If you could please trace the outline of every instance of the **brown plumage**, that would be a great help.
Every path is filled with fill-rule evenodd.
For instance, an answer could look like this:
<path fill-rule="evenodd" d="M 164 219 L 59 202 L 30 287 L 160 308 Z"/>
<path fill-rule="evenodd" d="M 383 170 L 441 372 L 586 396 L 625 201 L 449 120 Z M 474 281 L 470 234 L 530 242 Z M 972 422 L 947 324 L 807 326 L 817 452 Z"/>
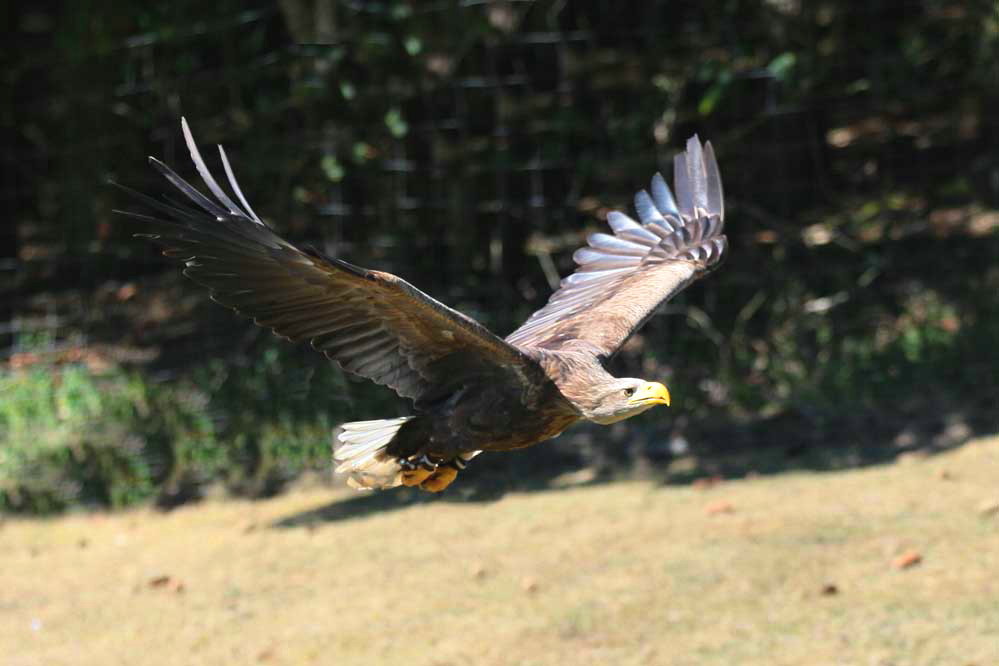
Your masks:
<path fill-rule="evenodd" d="M 652 180 L 651 193 L 639 192 L 635 199 L 639 222 L 615 211 L 607 217 L 614 234 L 593 234 L 574 256 L 578 266 L 543 307 L 504 340 L 468 317 L 440 303 L 395 275 L 361 268 L 310 249 L 298 248 L 278 236 L 254 213 L 239 188 L 224 152 L 219 148 L 222 165 L 239 205 L 214 180 L 196 146 L 185 121 L 181 125 L 196 168 L 215 199 L 205 196 L 156 159 L 150 162 L 197 207 L 164 202 L 130 191 L 157 214 L 123 213 L 144 222 L 144 236 L 164 247 L 164 254 L 184 262 L 186 275 L 209 289 L 213 299 L 291 341 L 306 341 L 344 369 L 391 388 L 413 401 L 415 416 L 343 424 L 334 438 L 334 460 L 353 486 L 363 488 L 417 485 L 434 492 L 445 488 L 477 453 L 522 448 L 556 436 L 579 419 L 609 424 L 670 401 L 663 384 L 609 375 L 603 365 L 664 301 L 718 265 L 726 250 L 721 182 L 710 142 L 703 147 L 695 136 L 674 162 L 675 199 L 659 173 Z"/>

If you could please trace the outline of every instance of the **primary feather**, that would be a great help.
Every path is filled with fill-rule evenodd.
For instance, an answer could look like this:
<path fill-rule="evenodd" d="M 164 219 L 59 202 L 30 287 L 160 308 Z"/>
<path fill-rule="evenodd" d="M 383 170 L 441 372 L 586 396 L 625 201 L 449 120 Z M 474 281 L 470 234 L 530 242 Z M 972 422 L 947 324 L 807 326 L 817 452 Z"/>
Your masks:
<path fill-rule="evenodd" d="M 711 143 L 702 146 L 696 135 L 687 142 L 687 150 L 674 159 L 675 198 L 660 173 L 652 178 L 651 193 L 642 190 L 634 197 L 639 222 L 618 211 L 609 213 L 607 220 L 615 235 L 597 233 L 588 237 L 588 246 L 577 250 L 573 257 L 578 266 L 573 274 L 564 279 L 548 303 L 505 339 L 518 347 L 549 350 L 588 347 L 601 357 L 611 357 L 630 335 L 645 322 L 657 306 L 718 265 L 726 250 L 727 240 L 723 234 L 724 214 L 721 182 Z"/>
<path fill-rule="evenodd" d="M 257 218 L 243 198 L 226 159 L 224 165 L 231 184 L 246 208 L 240 208 L 227 196 L 205 165 L 185 120 L 181 124 L 195 166 L 217 201 L 205 196 L 163 163 L 150 157 L 151 164 L 197 207 L 163 202 L 132 192 L 158 214 L 154 216 L 118 211 L 143 221 L 148 233 L 141 234 L 164 247 L 165 254 L 185 262 L 184 274 L 211 290 L 212 299 L 293 341 L 306 341 L 345 369 L 391 388 L 414 401 L 439 388 L 439 382 L 461 380 L 461 367 L 471 373 L 495 365 L 523 365 L 526 374 L 542 372 L 529 358 L 473 320 L 435 300 L 395 275 L 360 268 L 310 249 L 303 250 L 284 240 Z"/>

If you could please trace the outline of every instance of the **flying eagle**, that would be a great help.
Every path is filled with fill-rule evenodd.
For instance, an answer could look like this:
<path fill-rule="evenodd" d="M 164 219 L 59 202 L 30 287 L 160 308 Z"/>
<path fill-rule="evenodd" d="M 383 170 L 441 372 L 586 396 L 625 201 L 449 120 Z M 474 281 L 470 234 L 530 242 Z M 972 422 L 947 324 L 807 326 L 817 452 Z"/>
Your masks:
<path fill-rule="evenodd" d="M 360 267 L 307 247 L 298 247 L 280 237 L 257 216 L 240 190 L 225 152 L 219 145 L 221 163 L 238 205 L 210 174 L 184 119 L 181 128 L 195 166 L 214 199 L 203 194 L 154 157 L 149 162 L 195 205 L 160 201 L 129 190 L 157 214 L 117 211 L 142 221 L 151 233 L 137 234 L 162 246 L 164 254 L 184 262 L 184 274 L 209 289 L 214 300 L 291 341 L 306 341 L 344 369 L 391 388 L 413 402 L 413 416 L 346 423 L 334 434 L 333 461 L 352 487 L 367 489 L 407 485 L 437 492 L 448 486 L 471 458 L 483 451 L 504 451 L 527 447 L 551 438 L 581 419 L 609 425 L 671 401 L 663 383 L 609 375 L 604 365 L 661 304 L 718 265 L 726 251 L 722 186 L 712 146 L 692 137 L 674 161 L 675 198 L 659 172 L 652 178 L 650 191 L 639 191 L 634 199 L 639 222 L 618 211 L 606 216 L 613 234 L 596 233 L 573 255 L 577 268 L 542 307 L 504 340 L 467 316 L 439 302 L 395 275 Z"/>

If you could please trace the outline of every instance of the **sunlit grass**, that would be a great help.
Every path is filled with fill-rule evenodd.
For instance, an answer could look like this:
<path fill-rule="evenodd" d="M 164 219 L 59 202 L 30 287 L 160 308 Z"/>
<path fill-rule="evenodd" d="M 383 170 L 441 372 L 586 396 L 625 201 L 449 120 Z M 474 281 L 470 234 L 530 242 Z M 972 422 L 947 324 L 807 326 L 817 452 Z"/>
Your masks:
<path fill-rule="evenodd" d="M 994 664 L 999 658 L 999 523 L 987 504 L 998 501 L 999 440 L 992 437 L 943 455 L 841 473 L 797 474 L 722 483 L 708 490 L 629 482 L 511 495 L 492 503 L 430 501 L 407 506 L 385 503 L 377 495 L 306 489 L 266 501 L 210 502 L 164 514 L 146 510 L 42 520 L 12 519 L 2 527 L 5 548 L 0 555 L 0 652 L 11 665 L 132 663 L 139 654 L 144 664 L 245 663 L 338 664 L 552 664 Z M 332 502 L 343 504 L 339 522 L 304 518 Z M 893 568 L 892 559 L 908 550 L 919 552 L 922 562 L 908 569 Z M 708 515 L 708 504 L 728 501 L 732 511 Z"/>

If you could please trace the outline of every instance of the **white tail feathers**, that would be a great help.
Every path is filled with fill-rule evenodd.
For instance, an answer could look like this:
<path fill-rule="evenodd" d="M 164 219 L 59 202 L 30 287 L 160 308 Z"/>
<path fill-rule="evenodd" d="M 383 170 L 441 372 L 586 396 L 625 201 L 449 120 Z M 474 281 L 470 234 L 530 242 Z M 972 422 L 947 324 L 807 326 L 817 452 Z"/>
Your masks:
<path fill-rule="evenodd" d="M 402 425 L 414 417 L 410 416 L 391 419 L 351 422 L 343 424 L 335 435 L 333 458 L 336 473 L 345 473 L 348 477 L 347 483 L 352 487 L 359 489 L 387 488 L 401 485 L 401 468 L 396 459 L 386 454 L 386 448 Z"/>

